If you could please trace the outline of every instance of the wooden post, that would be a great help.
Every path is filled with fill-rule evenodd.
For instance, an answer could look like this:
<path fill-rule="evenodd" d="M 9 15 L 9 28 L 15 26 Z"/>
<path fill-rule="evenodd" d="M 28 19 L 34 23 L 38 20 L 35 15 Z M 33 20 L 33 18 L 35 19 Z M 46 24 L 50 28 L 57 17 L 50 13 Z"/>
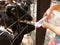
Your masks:
<path fill-rule="evenodd" d="M 37 0 L 37 21 L 41 19 L 44 13 L 50 6 L 50 1 L 52 0 Z M 44 45 L 44 42 L 46 31 L 47 30 L 41 27 L 39 29 L 35 29 L 37 30 L 36 33 L 36 45 Z"/>

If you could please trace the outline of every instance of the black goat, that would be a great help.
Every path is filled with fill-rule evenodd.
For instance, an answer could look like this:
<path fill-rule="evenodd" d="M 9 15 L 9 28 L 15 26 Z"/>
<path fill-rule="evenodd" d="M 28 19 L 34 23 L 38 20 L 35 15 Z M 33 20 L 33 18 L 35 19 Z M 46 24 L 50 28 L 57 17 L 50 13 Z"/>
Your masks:
<path fill-rule="evenodd" d="M 6 13 L 5 17 L 3 14 L 4 19 L 3 17 L 4 24 L 7 24 L 5 26 L 7 27 L 14 23 L 15 21 L 16 23 L 10 27 L 12 29 L 14 36 L 14 37 L 11 42 L 11 44 L 6 44 L 9 45 L 20 45 L 20 44 L 22 41 L 24 34 L 25 34 L 29 33 L 35 29 L 35 26 L 31 24 L 29 24 L 25 22 L 20 22 L 25 20 L 29 21 L 32 21 L 32 17 L 27 13 L 27 10 L 24 10 L 24 8 L 20 6 L 16 5 L 17 6 L 14 5 L 10 5 L 12 6 L 6 6 L 7 8 L 5 13 Z M 21 17 L 22 17 L 22 18 L 21 19 Z M 20 21 L 17 21 L 18 20 Z M 18 36 L 18 37 L 17 38 L 17 36 Z M 2 45 L 3 45 L 3 44 L 2 43 Z"/>

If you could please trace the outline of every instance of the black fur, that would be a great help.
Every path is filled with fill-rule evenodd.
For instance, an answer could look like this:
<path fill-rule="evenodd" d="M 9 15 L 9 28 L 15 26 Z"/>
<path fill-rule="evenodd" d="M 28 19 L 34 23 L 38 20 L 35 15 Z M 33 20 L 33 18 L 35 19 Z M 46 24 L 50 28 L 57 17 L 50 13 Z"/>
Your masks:
<path fill-rule="evenodd" d="M 14 41 L 13 45 L 20 45 L 21 42 L 22 42 L 23 36 L 28 33 L 29 33 L 35 29 L 35 26 L 31 24 L 28 24 L 24 22 L 20 22 L 22 20 L 32 21 L 33 18 L 30 15 L 26 13 L 27 12 L 27 10 L 24 10 L 24 8 L 21 8 L 22 7 L 17 5 L 16 6 L 6 6 L 7 7 L 7 9 L 5 13 L 7 14 L 5 16 L 3 16 L 4 18 L 3 18 L 3 21 L 4 21 L 4 26 L 6 24 L 6 27 L 10 26 L 12 24 L 17 21 L 18 19 L 20 19 L 22 16 L 25 16 L 19 22 L 16 23 L 13 26 L 10 27 L 12 29 L 14 35 L 16 36 L 14 38 L 11 42 L 11 44 L 17 35 L 19 35 L 18 38 Z M 28 25 L 28 27 L 26 29 L 24 29 Z M 22 30 L 24 29 L 24 31 L 21 33 Z M 7 44 L 7 45 L 10 45 L 10 44 Z M 14 15 L 13 13 L 15 13 Z M 16 35 L 16 33 L 18 34 Z M 4 45 L 3 43 L 2 45 Z M 21 33 L 21 34 L 20 33 Z M 20 34 L 20 35 L 19 34 Z M 10 42 L 9 42 L 10 43 Z"/>

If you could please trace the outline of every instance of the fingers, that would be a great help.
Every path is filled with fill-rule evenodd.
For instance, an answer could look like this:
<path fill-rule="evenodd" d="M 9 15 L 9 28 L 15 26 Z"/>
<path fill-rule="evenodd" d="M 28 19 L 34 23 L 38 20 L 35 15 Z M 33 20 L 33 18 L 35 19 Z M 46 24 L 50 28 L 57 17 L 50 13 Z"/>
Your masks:
<path fill-rule="evenodd" d="M 47 28 L 47 24 L 46 21 L 43 21 L 43 25 L 42 26 L 43 28 Z"/>
<path fill-rule="evenodd" d="M 47 18 L 45 20 L 46 22 L 50 22 L 48 21 L 52 19 L 52 15 L 49 15 L 45 12 L 43 16 L 43 17 L 47 16 Z"/>
<path fill-rule="evenodd" d="M 45 21 L 43 21 L 43 23 L 42 27 L 44 28 L 48 28 L 48 27 L 50 23 Z"/>
<path fill-rule="evenodd" d="M 43 16 L 43 17 L 47 16 L 47 15 L 46 11 Z"/>

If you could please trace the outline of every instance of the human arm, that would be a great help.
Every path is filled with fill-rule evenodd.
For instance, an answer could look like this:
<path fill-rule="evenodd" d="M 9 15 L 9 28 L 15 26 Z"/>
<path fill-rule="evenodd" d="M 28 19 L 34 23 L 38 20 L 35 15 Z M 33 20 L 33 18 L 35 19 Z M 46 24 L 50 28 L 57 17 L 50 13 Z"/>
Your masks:
<path fill-rule="evenodd" d="M 45 15 L 51 15 L 54 10 L 60 10 L 60 5 L 56 5 L 52 6 L 49 8 L 48 9 L 44 14 Z"/>
<path fill-rule="evenodd" d="M 55 33 L 60 36 L 60 27 L 58 26 L 56 26 L 48 22 L 45 22 L 44 20 L 42 27 L 45 28 L 49 29 Z"/>
<path fill-rule="evenodd" d="M 51 7 L 43 14 L 48 17 L 47 18 L 46 20 L 47 20 L 46 22 L 43 23 L 43 27 L 46 28 L 50 29 L 52 31 L 58 35 L 60 36 L 60 27 L 54 25 L 48 22 L 47 22 L 50 18 L 51 20 L 51 17 L 50 17 L 54 10 L 60 10 L 60 5 L 56 5 Z"/>
<path fill-rule="evenodd" d="M 53 6 L 52 6 L 49 8 L 48 9 L 44 14 L 43 16 L 47 16 L 47 20 L 50 20 L 53 15 L 50 14 L 52 14 L 54 10 L 60 10 L 60 5 L 55 5 Z"/>

